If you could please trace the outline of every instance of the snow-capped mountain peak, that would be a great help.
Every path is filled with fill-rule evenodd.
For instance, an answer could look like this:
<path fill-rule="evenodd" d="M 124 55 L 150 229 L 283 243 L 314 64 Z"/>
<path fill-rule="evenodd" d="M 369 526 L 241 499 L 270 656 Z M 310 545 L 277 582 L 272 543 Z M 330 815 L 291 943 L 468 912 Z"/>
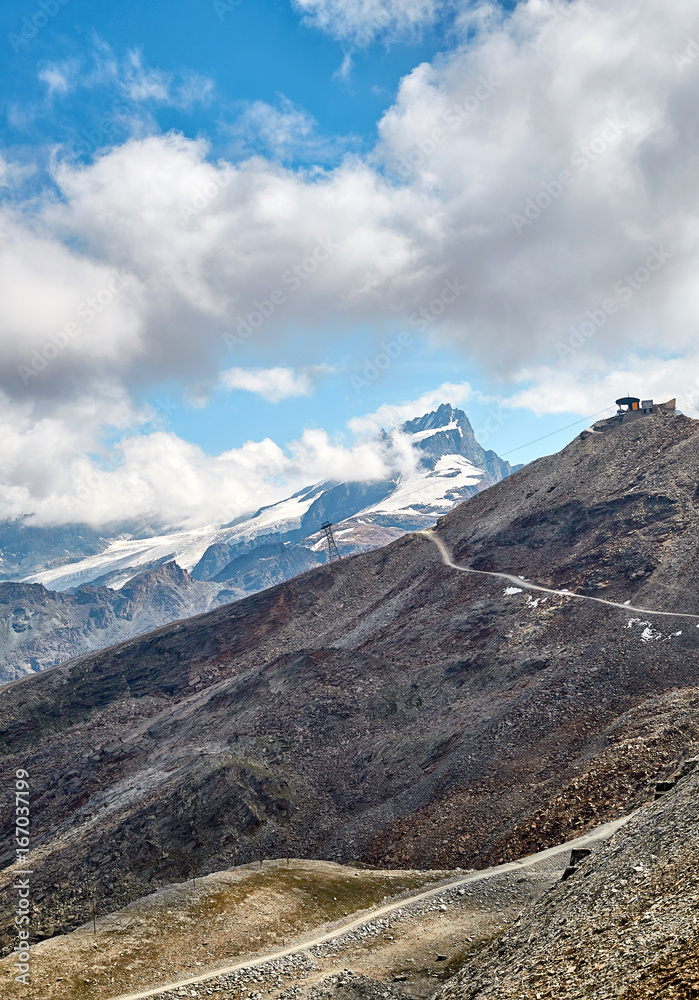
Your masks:
<path fill-rule="evenodd" d="M 141 526 L 124 527 L 107 538 L 81 524 L 43 530 L 18 524 L 0 525 L 0 578 L 12 579 L 10 567 L 26 567 L 22 583 L 0 583 L 6 594 L 0 621 L 8 642 L 1 679 L 8 680 L 90 650 L 98 649 L 148 629 L 247 596 L 326 561 L 328 548 L 321 524 L 331 520 L 339 550 L 344 556 L 383 545 L 408 532 L 428 527 L 455 506 L 510 473 L 510 465 L 480 447 L 465 413 L 445 404 L 434 412 L 405 423 L 400 429 L 414 450 L 416 471 L 380 482 L 319 482 L 234 522 L 150 534 Z M 389 434 L 381 437 L 390 445 Z"/>
<path fill-rule="evenodd" d="M 252 554 L 263 546 L 294 545 L 302 563 L 318 551 L 316 544 L 322 521 L 329 520 L 340 526 L 344 551 L 350 552 L 380 544 L 404 532 L 429 525 L 457 503 L 510 473 L 510 465 L 479 446 L 466 413 L 445 403 L 436 410 L 403 424 L 400 431 L 409 438 L 418 460 L 415 474 L 380 482 L 327 482 L 314 484 L 235 523 L 163 533 L 146 538 L 120 537 L 105 540 L 102 550 L 82 559 L 41 569 L 24 578 L 27 583 L 40 583 L 59 591 L 96 582 L 118 589 L 139 572 L 172 559 L 197 580 L 230 581 L 243 566 L 248 586 L 255 586 Z M 298 561 L 286 559 L 298 572 Z"/>

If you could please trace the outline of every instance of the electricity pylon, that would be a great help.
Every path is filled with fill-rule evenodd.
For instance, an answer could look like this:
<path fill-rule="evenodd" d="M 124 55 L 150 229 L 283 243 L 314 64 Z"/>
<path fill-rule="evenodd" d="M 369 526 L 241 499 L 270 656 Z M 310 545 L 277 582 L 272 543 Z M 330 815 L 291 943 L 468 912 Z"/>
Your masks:
<path fill-rule="evenodd" d="M 322 524 L 322 528 L 325 533 L 328 546 L 329 558 L 329 562 L 332 562 L 335 558 L 339 561 L 341 557 L 334 538 L 332 530 L 332 525 L 328 520 Z"/>

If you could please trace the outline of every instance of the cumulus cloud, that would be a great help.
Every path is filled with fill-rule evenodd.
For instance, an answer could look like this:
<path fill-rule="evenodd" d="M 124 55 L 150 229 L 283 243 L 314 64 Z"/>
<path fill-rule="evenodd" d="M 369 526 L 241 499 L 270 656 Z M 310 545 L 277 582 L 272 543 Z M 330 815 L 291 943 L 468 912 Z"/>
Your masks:
<path fill-rule="evenodd" d="M 699 137 L 686 118 L 690 91 L 696 84 L 699 62 L 679 73 L 674 56 L 698 18 L 688 2 L 669 10 L 655 0 L 611 6 L 592 0 L 564 3 L 529 0 L 507 17 L 490 4 L 481 5 L 482 22 L 473 41 L 429 65 L 423 63 L 404 79 L 396 101 L 380 123 L 383 156 L 414 190 L 438 195 L 448 222 L 437 254 L 429 253 L 433 267 L 458 260 L 469 290 L 444 317 L 444 333 L 507 376 L 532 357 L 556 359 L 555 345 L 570 326 L 615 294 L 615 287 L 643 264 L 652 248 L 668 248 L 673 260 L 620 306 L 605 332 L 611 350 L 652 343 L 661 329 L 685 340 L 694 322 L 688 296 L 696 257 L 697 215 L 693 202 Z"/>
<path fill-rule="evenodd" d="M 398 404 L 384 404 L 372 413 L 352 418 L 348 422 L 349 429 L 357 435 L 375 435 L 383 429 L 387 430 L 399 427 L 408 420 L 432 411 L 443 403 L 448 402 L 455 406 L 461 406 L 474 396 L 472 388 L 468 382 L 457 383 L 447 382 L 434 389 L 426 392 L 416 399 Z"/>
<path fill-rule="evenodd" d="M 85 522 L 98 527 L 143 521 L 161 529 L 226 521 L 278 500 L 310 484 L 331 479 L 376 481 L 413 471 L 416 459 L 397 437 L 379 440 L 332 437 L 322 429 L 310 429 L 283 448 L 268 438 L 213 456 L 172 433 L 127 434 L 110 449 L 101 448 L 99 455 L 93 455 L 94 416 L 88 403 L 78 406 L 72 417 L 64 411 L 42 421 L 8 408 L 2 400 L 0 410 L 5 430 L 0 445 L 3 481 L 0 485 L 0 506 L 4 517 L 27 517 L 31 524 L 46 525 L 69 522 Z"/>
<path fill-rule="evenodd" d="M 0 470 L 0 517 L 9 519 L 37 514 L 54 524 L 71 519 L 82 466 L 98 463 L 95 453 L 104 450 L 101 444 L 103 430 L 106 424 L 115 431 L 123 433 L 145 421 L 149 415 L 136 409 L 130 398 L 117 383 L 104 382 L 87 395 L 76 391 L 70 400 L 38 403 L 28 399 L 22 401 L 10 400 L 0 389 Z"/>
<path fill-rule="evenodd" d="M 398 310 L 414 301 L 418 241 L 429 239 L 430 211 L 418 212 L 416 198 L 396 190 L 367 165 L 354 160 L 333 171 L 311 177 L 256 158 L 238 165 L 209 162 L 207 144 L 173 134 L 128 141 L 86 167 L 59 161 L 53 174 L 63 199 L 47 199 L 41 214 L 42 229 L 58 241 L 79 240 L 84 252 L 68 254 L 67 267 L 84 268 L 89 261 L 103 270 L 128 264 L 133 290 L 148 290 L 140 299 L 140 319 L 144 334 L 137 362 L 140 375 L 150 370 L 181 378 L 210 375 L 224 348 L 223 334 L 247 336 L 255 328 L 255 346 L 262 351 L 287 329 L 300 326 L 311 332 L 332 316 L 336 326 Z M 125 351 L 117 364 L 122 373 L 132 370 L 134 357 Z"/>
<path fill-rule="evenodd" d="M 396 101 L 379 123 L 380 141 L 370 160 L 350 156 L 334 170 L 293 170 L 257 157 L 237 164 L 211 162 L 206 144 L 173 134 L 129 141 L 85 167 L 59 163 L 54 174 L 62 199 L 48 198 L 40 214 L 45 233 L 73 241 L 102 266 L 127 266 L 136 282 L 150 289 L 140 318 L 145 332 L 143 365 L 156 358 L 174 373 L 210 363 L 222 333 L 235 332 L 276 289 L 285 299 L 254 335 L 259 349 L 290 328 L 319 329 L 331 315 L 340 328 L 357 320 L 411 322 L 439 296 L 445 280 L 459 280 L 468 290 L 414 330 L 428 329 L 506 378 L 534 360 L 555 362 L 556 343 L 570 327 L 616 294 L 615 287 L 642 266 L 653 249 L 672 254 L 667 264 L 620 306 L 604 332 L 610 351 L 651 346 L 661 329 L 677 345 L 692 339 L 698 309 L 693 291 L 699 225 L 695 194 L 699 146 L 693 111 L 699 59 L 678 70 L 675 57 L 699 16 L 690 0 L 680 0 L 670 9 L 656 0 L 608 5 L 599 0 L 527 0 L 507 16 L 496 6 L 482 3 L 473 36 L 431 64 L 421 64 L 403 80 Z M 311 258 L 323 239 L 338 247 L 321 263 Z M 187 349 L 196 328 L 198 362 Z"/>
<path fill-rule="evenodd" d="M 11 210 L 0 211 L 0 295 L 3 299 L 3 317 L 0 332 L 0 386 L 12 397 L 46 399 L 57 393 L 63 396 L 93 381 L 99 383 L 110 368 L 115 373 L 141 352 L 142 346 L 142 302 L 137 281 L 111 264 L 73 253 L 59 239 L 34 230 L 16 221 Z"/>
<path fill-rule="evenodd" d="M 308 368 L 297 372 L 290 368 L 277 366 L 269 369 L 250 369 L 235 367 L 221 373 L 221 384 L 229 390 L 242 390 L 257 394 L 274 403 L 290 397 L 311 395 L 314 388 L 313 374 L 323 368 Z"/>
<path fill-rule="evenodd" d="M 699 12 L 693 0 L 665 4 L 658 0 L 524 0 L 510 13 L 489 2 L 465 6 L 453 49 L 409 72 L 379 126 L 379 142 L 370 157 L 348 156 L 334 169 L 297 169 L 255 155 L 236 163 L 213 161 L 207 143 L 173 133 L 131 140 L 107 150 L 87 165 L 56 159 L 50 190 L 25 202 L 16 194 L 0 208 L 0 292 L 4 306 L 0 340 L 0 388 L 51 443 L 50 421 L 76 393 L 96 401 L 107 383 L 126 398 L 136 385 L 169 380 L 215 382 L 222 366 L 243 364 L 233 353 L 246 343 L 260 366 L 279 339 L 304 331 L 303 347 L 326 338 L 330 316 L 335 336 L 361 324 L 383 331 L 392 323 L 436 338 L 502 379 L 528 379 L 534 392 L 516 397 L 522 405 L 556 407 L 555 374 L 583 385 L 581 403 L 600 388 L 616 392 L 610 373 L 650 380 L 655 395 L 669 394 L 652 378 L 647 359 L 682 359 L 693 372 L 699 305 L 695 292 L 699 255 L 699 134 L 695 114 L 699 59 L 686 54 L 699 32 Z M 427 24 L 435 9 L 431 3 L 298 0 L 298 9 L 340 38 L 364 41 L 391 26 Z M 106 52 L 101 69 L 142 101 L 206 100 L 205 82 L 185 98 L 184 76 L 164 78 L 133 54 L 126 64 Z M 6 467 L 8 505 L 27 489 L 18 464 Z M 172 446 L 171 459 L 199 469 L 199 456 L 180 445 Z M 146 460 L 147 446 L 137 439 L 127 464 Z M 143 509 L 153 502 L 154 484 L 141 487 Z M 288 341 L 290 364 L 306 364 Z M 466 290 L 444 296 L 447 280 Z M 604 352 L 600 366 L 581 359 Z M 283 149 L 287 120 L 276 129 Z M 244 474 L 236 458 L 225 468 Z"/>
<path fill-rule="evenodd" d="M 358 45 L 367 45 L 377 36 L 392 37 L 416 33 L 434 22 L 440 5 L 434 0 L 292 0 L 293 6 L 301 12 L 310 23 L 339 39 L 347 40 Z"/>

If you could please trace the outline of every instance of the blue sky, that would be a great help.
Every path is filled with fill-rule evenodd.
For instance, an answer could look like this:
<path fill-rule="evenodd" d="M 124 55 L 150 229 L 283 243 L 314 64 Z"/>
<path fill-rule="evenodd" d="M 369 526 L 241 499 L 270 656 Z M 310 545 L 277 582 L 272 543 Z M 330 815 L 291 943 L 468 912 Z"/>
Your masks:
<path fill-rule="evenodd" d="M 20 36 L 26 20 L 40 8 L 32 2 L 0 10 L 0 33 L 9 40 L 3 54 L 1 78 L 6 105 L 32 103 L 38 112 L 34 123 L 15 128 L 5 125 L 5 141 L 17 145 L 80 142 L 83 133 L 111 111 L 119 92 L 107 85 L 82 87 L 52 104 L 44 103 L 47 87 L 38 74 L 48 66 L 74 61 L 87 77 L 101 43 L 110 48 L 117 59 L 138 49 L 148 66 L 177 75 L 189 71 L 211 79 L 216 89 L 209 102 L 185 112 L 170 107 L 152 110 L 160 130 L 179 129 L 191 136 L 204 135 L 212 142 L 212 155 L 226 155 L 232 147 L 226 131 L 248 101 L 276 102 L 281 94 L 310 113 L 329 135 L 356 137 L 359 146 L 373 144 L 377 119 L 393 99 L 399 79 L 418 63 L 433 56 L 442 39 L 437 31 L 420 40 L 388 47 L 380 42 L 354 53 L 351 79 L 336 77 L 347 48 L 313 27 L 304 25 L 286 0 L 248 0 L 219 12 L 211 2 L 155 2 L 143 7 L 133 4 L 107 5 L 96 0 L 70 0 L 30 41 Z M 129 132 L 124 128 L 109 138 L 125 138 Z"/>
<path fill-rule="evenodd" d="M 687 0 L 666 16 L 657 0 L 612 6 L 599 0 L 524 0 L 519 5 L 427 0 L 198 0 L 109 5 L 91 0 L 34 0 L 0 9 L 0 204 L 3 237 L 0 282 L 5 302 L 0 409 L 6 432 L 0 516 L 118 520 L 132 503 L 146 517 L 161 509 L 169 525 L 217 515 L 207 498 L 220 489 L 224 511 L 275 496 L 329 470 L 339 477 L 385 473 L 386 458 L 365 451 L 364 437 L 444 399 L 464 407 L 484 445 L 518 463 L 558 449 L 627 389 L 645 397 L 678 395 L 688 413 L 699 400 L 694 352 L 695 152 L 685 135 L 699 64 L 690 45 L 699 17 Z M 80 506 L 74 494 L 96 467 L 104 480 Z M 632 46 L 623 52 L 617 42 L 630 20 L 638 23 Z M 199 499 L 182 505 L 176 492 L 183 481 Z"/>

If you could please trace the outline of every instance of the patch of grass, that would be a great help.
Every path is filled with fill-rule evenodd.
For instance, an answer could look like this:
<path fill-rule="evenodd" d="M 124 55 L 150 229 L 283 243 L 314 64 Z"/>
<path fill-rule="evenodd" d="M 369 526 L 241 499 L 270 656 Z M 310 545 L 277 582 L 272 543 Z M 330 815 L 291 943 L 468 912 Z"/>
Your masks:
<path fill-rule="evenodd" d="M 447 872 L 384 872 L 293 861 L 288 868 L 281 861 L 259 869 L 251 867 L 233 869 L 230 883 L 225 876 L 211 884 L 174 886 L 162 896 L 150 897 L 121 914 L 116 925 L 99 927 L 96 940 L 89 935 L 64 938 L 59 951 L 46 953 L 42 959 L 46 997 L 74 1000 L 102 1000 L 116 993 L 156 986 L 182 976 L 195 975 L 212 966 L 235 963 L 249 955 L 272 951 L 323 925 L 346 920 L 381 903 L 444 882 Z M 61 983 L 54 982 L 57 975 L 65 977 Z M 114 985 L 108 986 L 108 978 L 114 978 Z"/>
<path fill-rule="evenodd" d="M 433 875 L 400 873 L 397 877 L 375 872 L 339 873 L 280 867 L 252 872 L 242 881 L 222 888 L 208 895 L 196 906 L 205 905 L 211 915 L 232 911 L 234 907 L 243 905 L 254 895 L 261 894 L 279 897 L 280 909 L 306 925 L 335 920 L 377 905 L 385 898 L 390 898 L 431 885 L 435 880 Z"/>

